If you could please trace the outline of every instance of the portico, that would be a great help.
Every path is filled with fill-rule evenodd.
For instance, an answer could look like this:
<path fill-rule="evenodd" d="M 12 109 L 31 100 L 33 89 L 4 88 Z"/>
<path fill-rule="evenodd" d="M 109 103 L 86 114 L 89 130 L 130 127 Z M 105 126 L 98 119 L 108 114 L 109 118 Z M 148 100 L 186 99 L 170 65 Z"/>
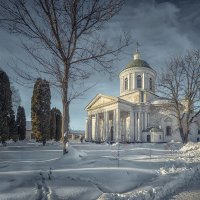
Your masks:
<path fill-rule="evenodd" d="M 86 108 L 88 112 L 88 116 L 86 122 L 86 137 L 85 135 L 87 141 L 95 141 L 104 142 L 102 141 L 111 142 L 109 141 L 118 142 L 116 141 L 123 142 L 129 142 L 142 141 L 140 136 L 143 129 L 147 128 L 148 122 L 148 113 L 144 111 L 145 107 L 140 109 L 136 112 L 133 108 L 133 104 L 129 102 L 125 102 L 122 98 L 112 97 L 100 94 L 96 96 Z"/>

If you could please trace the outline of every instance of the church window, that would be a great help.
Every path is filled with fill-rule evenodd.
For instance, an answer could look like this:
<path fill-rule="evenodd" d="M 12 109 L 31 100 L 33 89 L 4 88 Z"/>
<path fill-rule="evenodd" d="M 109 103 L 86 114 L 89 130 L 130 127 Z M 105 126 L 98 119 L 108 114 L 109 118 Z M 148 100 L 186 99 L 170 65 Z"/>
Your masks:
<path fill-rule="evenodd" d="M 144 91 L 141 91 L 141 101 L 143 104 L 144 100 Z"/>
<path fill-rule="evenodd" d="M 152 78 L 149 79 L 149 84 L 150 90 L 153 90 L 153 85 Z"/>
<path fill-rule="evenodd" d="M 125 90 L 128 90 L 128 78 L 125 78 L 125 82 L 124 80 L 125 84 Z"/>
<path fill-rule="evenodd" d="M 166 129 L 166 134 L 167 136 L 171 136 L 171 126 L 167 126 Z"/>
<path fill-rule="evenodd" d="M 141 75 L 138 75 L 137 78 L 137 88 L 142 88 L 142 79 Z"/>

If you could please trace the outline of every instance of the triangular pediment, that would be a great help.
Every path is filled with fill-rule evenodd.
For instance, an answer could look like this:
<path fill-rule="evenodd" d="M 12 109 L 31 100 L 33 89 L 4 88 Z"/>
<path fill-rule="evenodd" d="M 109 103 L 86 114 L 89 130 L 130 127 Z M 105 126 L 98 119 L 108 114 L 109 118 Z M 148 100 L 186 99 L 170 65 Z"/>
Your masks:
<path fill-rule="evenodd" d="M 168 117 L 163 121 L 168 122 L 172 122 L 172 119 L 169 117 Z"/>
<path fill-rule="evenodd" d="M 117 97 L 110 96 L 99 94 L 86 106 L 86 110 L 93 109 L 104 106 L 109 105 L 113 103 L 116 103 L 118 99 L 117 98 Z"/>

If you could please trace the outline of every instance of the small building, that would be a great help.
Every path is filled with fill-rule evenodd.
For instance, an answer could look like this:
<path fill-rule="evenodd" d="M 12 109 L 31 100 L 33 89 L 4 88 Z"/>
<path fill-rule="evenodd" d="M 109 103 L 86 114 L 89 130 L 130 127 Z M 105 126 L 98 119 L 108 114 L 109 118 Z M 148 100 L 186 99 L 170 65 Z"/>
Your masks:
<path fill-rule="evenodd" d="M 164 142 L 164 134 L 162 129 L 157 127 L 151 127 L 145 130 L 143 130 L 142 137 L 142 141 L 145 142 L 150 142 L 154 143 L 155 142 L 159 143 Z"/>
<path fill-rule="evenodd" d="M 85 132 L 82 130 L 70 130 L 68 136 L 69 140 L 80 140 L 81 137 L 85 137 Z"/>

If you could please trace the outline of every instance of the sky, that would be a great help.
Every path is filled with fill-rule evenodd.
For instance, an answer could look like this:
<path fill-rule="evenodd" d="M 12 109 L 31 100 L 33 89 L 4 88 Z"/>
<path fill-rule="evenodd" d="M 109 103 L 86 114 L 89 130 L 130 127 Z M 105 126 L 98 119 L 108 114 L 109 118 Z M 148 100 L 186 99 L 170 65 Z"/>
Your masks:
<path fill-rule="evenodd" d="M 149 63 L 157 72 L 161 72 L 164 69 L 166 61 L 172 56 L 177 55 L 184 55 L 189 50 L 197 48 L 200 48 L 200 19 L 199 15 L 200 5 L 200 0 L 127 0 L 119 14 L 110 20 L 106 25 L 103 30 L 108 39 L 115 41 L 119 33 L 128 32 L 131 36 L 132 42 L 130 46 L 126 48 L 124 52 L 115 63 L 112 80 L 107 76 L 103 76 L 95 73 L 88 81 L 95 86 L 88 91 L 86 93 L 81 99 L 73 101 L 70 108 L 70 127 L 73 129 L 83 130 L 85 126 L 86 115 L 85 106 L 99 93 L 107 95 L 119 96 L 119 81 L 118 74 L 131 60 L 136 48 L 136 42 L 137 40 L 140 44 L 139 50 L 141 54 L 141 58 Z M 16 84 L 13 77 L 13 73 L 10 68 L 13 58 L 26 58 L 26 56 L 21 48 L 19 39 L 15 35 L 10 35 L 0 28 L 0 67 L 7 72 L 16 89 L 19 89 L 20 95 L 22 100 L 21 105 L 25 107 L 27 120 L 31 120 L 31 99 L 33 88 Z M 52 98 L 51 101 L 51 107 L 56 107 L 62 110 L 61 98 L 55 89 L 51 89 Z"/>

